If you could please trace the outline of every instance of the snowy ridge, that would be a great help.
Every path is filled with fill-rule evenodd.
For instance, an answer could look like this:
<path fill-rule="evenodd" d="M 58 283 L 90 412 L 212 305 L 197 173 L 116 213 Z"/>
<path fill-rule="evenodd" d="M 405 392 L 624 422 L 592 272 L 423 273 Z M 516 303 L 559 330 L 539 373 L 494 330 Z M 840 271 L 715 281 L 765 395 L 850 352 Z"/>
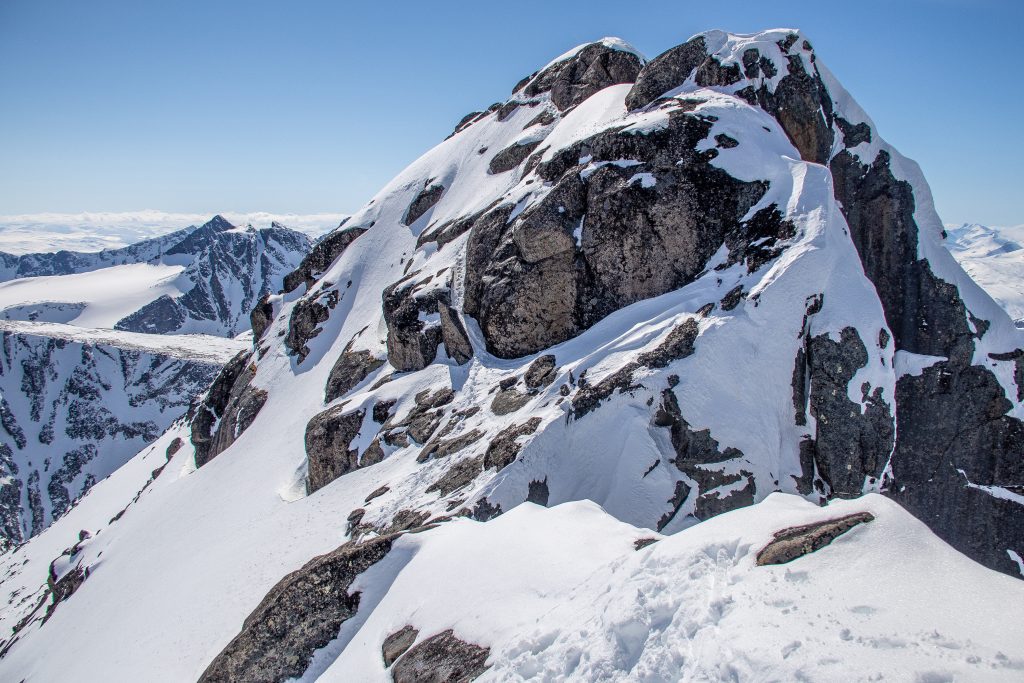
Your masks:
<path fill-rule="evenodd" d="M 244 338 L 233 339 L 201 334 L 173 335 L 154 335 L 107 329 L 87 328 L 66 324 L 2 320 L 0 324 L 0 331 L 22 335 L 41 337 L 84 343 L 116 346 L 123 349 L 154 353 L 184 360 L 193 360 L 222 365 L 239 353 L 249 348 L 251 342 Z"/>
<path fill-rule="evenodd" d="M 81 677 L 159 680 L 399 680 L 449 628 L 448 652 L 482 680 L 653 680 L 778 679 L 1015 680 L 1024 668 L 1024 583 L 992 570 L 1016 575 L 1024 543 L 1018 472 L 1022 443 L 1022 332 L 950 257 L 921 172 L 891 149 L 798 33 L 781 30 L 746 36 L 710 31 L 648 62 L 603 41 L 568 53 L 518 85 L 508 101 L 467 117 L 452 136 L 415 161 L 333 234 L 345 239 L 318 280 L 266 300 L 253 352 L 231 362 L 189 417 L 92 490 L 78 506 L 25 546 L 0 558 L 3 589 L 10 597 L 0 625 L 17 629 L 2 648 L 0 674 L 45 681 L 73 669 Z M 784 566 L 759 566 L 754 559 L 778 531 L 866 511 L 873 517 Z M 388 643 L 408 625 L 414 632 L 396 662 L 386 661 Z M 44 583 L 57 557 L 56 580 L 72 594 L 62 598 Z M 337 592 L 319 604 L 298 584 Z M 885 241 L 890 262 L 864 246 Z M 315 573 L 340 556 L 337 573 Z"/>

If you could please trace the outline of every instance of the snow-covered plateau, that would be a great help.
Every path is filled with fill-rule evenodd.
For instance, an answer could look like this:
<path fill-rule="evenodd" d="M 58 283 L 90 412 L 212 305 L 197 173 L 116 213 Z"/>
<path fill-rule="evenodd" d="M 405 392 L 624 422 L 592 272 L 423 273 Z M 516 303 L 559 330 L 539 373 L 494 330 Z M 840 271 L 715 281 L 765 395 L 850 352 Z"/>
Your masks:
<path fill-rule="evenodd" d="M 797 30 L 779 29 L 751 35 L 705 32 L 649 61 L 621 39 L 608 38 L 570 50 L 515 86 L 508 100 L 466 116 L 447 139 L 420 157 L 324 239 L 252 309 L 252 347 L 232 358 L 189 412 L 32 539 L 0 555 L 1 623 L 0 677 L 6 680 L 395 681 L 1020 681 L 1024 665 L 1024 330 L 953 259 L 921 169 L 890 146 Z"/>

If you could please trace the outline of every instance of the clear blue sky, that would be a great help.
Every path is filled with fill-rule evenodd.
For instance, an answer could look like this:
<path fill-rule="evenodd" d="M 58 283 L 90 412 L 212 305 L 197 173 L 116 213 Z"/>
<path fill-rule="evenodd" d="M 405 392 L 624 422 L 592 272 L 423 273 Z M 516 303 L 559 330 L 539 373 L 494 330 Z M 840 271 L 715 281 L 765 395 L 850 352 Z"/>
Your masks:
<path fill-rule="evenodd" d="M 122 211 L 152 208 L 173 211 L 353 211 L 409 162 L 445 137 L 463 114 L 507 97 L 512 86 L 522 77 L 574 45 L 608 35 L 619 35 L 652 57 L 703 29 L 718 28 L 741 33 L 782 26 L 804 28 L 827 64 L 872 116 L 884 137 L 923 166 L 945 221 L 1023 224 L 1024 134 L 1024 70 L 1021 59 L 1024 2 L 987 0 L 865 0 L 802 2 L 581 1 L 430 2 L 224 1 L 0 0 L 0 214 L 52 211 Z"/>

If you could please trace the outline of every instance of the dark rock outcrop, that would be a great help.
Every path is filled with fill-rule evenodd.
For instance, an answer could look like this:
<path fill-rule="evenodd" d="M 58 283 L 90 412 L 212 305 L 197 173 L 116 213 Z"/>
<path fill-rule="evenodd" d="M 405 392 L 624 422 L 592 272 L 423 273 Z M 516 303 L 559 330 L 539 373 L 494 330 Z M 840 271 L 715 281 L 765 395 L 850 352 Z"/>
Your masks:
<path fill-rule="evenodd" d="M 430 280 L 417 281 L 411 275 L 388 287 L 383 293 L 383 311 L 388 330 L 387 340 L 388 360 L 400 372 L 422 369 L 432 362 L 436 356 L 438 347 L 444 342 L 447 355 L 460 364 L 467 362 L 472 355 L 472 348 L 465 330 L 456 312 L 451 306 L 449 288 L 426 288 Z"/>
<path fill-rule="evenodd" d="M 444 186 L 439 184 L 433 184 L 428 180 L 426 185 L 416 197 L 410 205 L 402 222 L 407 226 L 411 226 L 414 223 L 440 200 L 445 190 Z"/>
<path fill-rule="evenodd" d="M 484 456 L 483 465 L 485 469 L 495 468 L 499 471 L 515 461 L 523 445 L 519 440 L 520 438 L 534 433 L 541 423 L 541 418 L 534 417 L 519 425 L 511 425 L 500 432 L 491 442 Z"/>
<path fill-rule="evenodd" d="M 258 683 L 278 683 L 287 679 L 301 677 L 308 667 L 314 652 L 336 638 L 341 625 L 355 614 L 359 606 L 360 593 L 348 591 L 357 576 L 385 557 L 392 547 L 395 535 L 378 536 L 360 544 L 350 542 L 331 552 L 314 559 L 276 584 L 244 622 L 240 632 L 215 658 L 200 677 L 200 683 L 232 683 L 239 681 Z"/>
<path fill-rule="evenodd" d="M 524 143 L 515 143 L 497 153 L 491 160 L 488 167 L 488 172 L 492 174 L 497 174 L 509 171 L 519 166 L 540 143 L 539 141 Z"/>
<path fill-rule="evenodd" d="M 384 662 L 385 668 L 389 667 L 410 648 L 415 641 L 418 635 L 418 630 L 407 624 L 400 630 L 389 635 L 384 641 L 382 645 L 382 657 Z"/>
<path fill-rule="evenodd" d="M 396 683 L 466 683 L 475 679 L 487 670 L 486 662 L 490 649 L 459 640 L 450 629 L 423 640 L 407 651 L 394 665 L 392 671 L 392 680 Z"/>
<path fill-rule="evenodd" d="M 360 466 L 358 450 L 350 449 L 351 443 L 359 433 L 365 415 L 364 411 L 359 410 L 346 412 L 345 405 L 327 409 L 313 417 L 308 424 L 305 433 L 305 445 L 308 467 L 307 493 L 311 494 L 343 475 Z"/>
<path fill-rule="evenodd" d="M 536 390 L 549 385 L 553 382 L 557 376 L 557 369 L 555 356 L 551 354 L 546 354 L 536 359 L 528 368 L 524 375 L 524 382 L 529 390 Z"/>
<path fill-rule="evenodd" d="M 274 319 L 275 315 L 274 307 L 270 300 L 270 294 L 265 294 L 259 300 L 250 313 L 250 322 L 253 333 L 253 339 L 254 343 L 258 343 L 262 338 Z"/>
<path fill-rule="evenodd" d="M 268 398 L 267 392 L 250 385 L 255 373 L 251 352 L 242 352 L 228 363 L 214 381 L 204 399 L 197 407 L 191 421 L 191 441 L 194 446 L 196 467 L 201 467 L 229 447 L 252 423 Z"/>
<path fill-rule="evenodd" d="M 325 404 L 346 394 L 384 364 L 384 360 L 376 358 L 367 350 L 353 351 L 346 349 L 339 357 L 329 374 L 325 389 Z"/>
<path fill-rule="evenodd" d="M 516 86 L 514 94 L 520 91 L 527 97 L 535 97 L 549 91 L 552 103 L 563 112 L 575 106 L 597 92 L 612 85 L 623 83 L 632 83 L 640 72 L 642 65 L 640 58 L 632 53 L 614 49 L 600 43 L 592 43 L 581 50 L 572 57 L 555 63 Z"/>
<path fill-rule="evenodd" d="M 477 221 L 470 234 L 465 285 L 465 312 L 479 320 L 489 351 L 502 358 L 520 357 L 566 340 L 624 306 L 671 291 L 693 281 L 728 236 L 745 230 L 739 221 L 767 190 L 763 182 L 740 182 L 709 163 L 712 156 L 694 147 L 710 133 L 711 123 L 680 109 L 670 113 L 668 127 L 640 136 L 605 131 L 573 145 L 538 166 L 537 174 L 555 186 L 541 200 L 508 223 Z M 583 178 L 579 172 L 579 159 L 610 160 L 631 159 L 641 164 L 626 168 L 609 163 Z M 635 182 L 637 173 L 649 173 L 655 184 Z"/>
<path fill-rule="evenodd" d="M 707 57 L 705 42 L 701 35 L 689 41 L 672 48 L 656 57 L 641 70 L 633 86 L 627 95 L 625 101 L 627 108 L 631 110 L 646 106 L 657 99 L 663 94 L 683 84 L 695 70 Z"/>
<path fill-rule="evenodd" d="M 817 430 L 814 442 L 814 460 L 819 475 L 828 486 L 830 495 L 853 498 L 862 494 L 866 481 L 875 482 L 880 478 L 893 448 L 895 425 L 888 403 L 883 398 L 881 388 L 859 387 L 867 407 L 863 408 L 848 397 L 848 385 L 859 369 L 867 365 L 869 355 L 855 328 L 847 327 L 842 330 L 839 342 L 833 342 L 827 334 L 809 338 L 806 350 L 809 384 L 809 412 L 816 419 Z"/>
<path fill-rule="evenodd" d="M 874 521 L 874 516 L 869 513 L 861 512 L 833 519 L 801 526 L 784 529 L 774 534 L 774 540 L 759 551 L 755 560 L 758 566 L 784 564 L 816 551 L 828 545 L 836 538 L 860 524 Z"/>
<path fill-rule="evenodd" d="M 285 276 L 283 283 L 283 292 L 288 293 L 294 290 L 300 285 L 306 283 L 307 289 L 311 287 L 319 275 L 325 272 L 342 253 L 360 236 L 366 232 L 367 228 L 359 227 L 353 227 L 342 229 L 343 224 L 337 229 L 315 244 L 310 252 L 304 258 L 297 269 Z"/>

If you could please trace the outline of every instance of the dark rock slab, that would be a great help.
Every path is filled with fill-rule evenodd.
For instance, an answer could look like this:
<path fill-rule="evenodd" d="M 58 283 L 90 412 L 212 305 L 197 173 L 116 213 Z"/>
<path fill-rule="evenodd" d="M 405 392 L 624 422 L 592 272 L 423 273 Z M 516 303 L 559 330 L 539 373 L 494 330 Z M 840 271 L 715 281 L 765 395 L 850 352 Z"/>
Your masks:
<path fill-rule="evenodd" d="M 633 86 L 625 98 L 626 107 L 631 110 L 646 106 L 657 99 L 663 94 L 680 86 L 687 80 L 697 67 L 703 63 L 707 56 L 704 38 L 699 36 L 688 42 L 670 49 L 655 58 L 640 71 Z"/>
<path fill-rule="evenodd" d="M 305 445 L 308 467 L 307 493 L 311 494 L 341 476 L 359 467 L 358 451 L 349 448 L 351 443 L 359 433 L 365 413 L 361 410 L 346 412 L 345 406 L 337 406 L 328 409 L 314 416 L 307 425 L 305 436 Z"/>
<path fill-rule="evenodd" d="M 287 293 L 292 291 L 305 282 L 307 288 L 312 287 L 318 276 L 327 271 L 337 258 L 360 236 L 366 232 L 367 228 L 359 227 L 344 228 L 340 227 L 318 242 L 301 262 L 296 270 L 285 276 L 283 283 L 283 291 Z"/>
<path fill-rule="evenodd" d="M 440 201 L 445 189 L 443 185 L 437 184 L 430 184 L 428 180 L 428 183 L 416 197 L 410 205 L 404 218 L 403 222 L 406 226 L 410 226 L 414 223 L 427 211 L 434 206 Z"/>
<path fill-rule="evenodd" d="M 550 93 L 552 103 L 563 112 L 575 106 L 597 92 L 612 85 L 633 82 L 641 71 L 642 61 L 634 54 L 610 48 L 600 43 L 594 43 L 587 46 L 571 58 L 558 62 L 529 78 L 527 83 L 517 85 L 514 92 L 520 91 L 528 97 L 536 97 L 546 92 Z"/>
<path fill-rule="evenodd" d="M 339 357 L 332 368 L 325 387 L 325 404 L 346 394 L 384 364 L 385 360 L 376 358 L 368 351 L 351 351 L 346 349 Z"/>
<path fill-rule="evenodd" d="M 349 542 L 332 552 L 315 558 L 298 570 L 286 576 L 275 585 L 243 623 L 240 633 L 217 655 L 200 677 L 200 683 L 234 683 L 240 681 L 255 683 L 274 683 L 302 676 L 308 667 L 314 652 L 336 638 L 342 624 L 356 614 L 360 600 L 359 592 L 350 593 L 349 588 L 357 576 L 385 557 L 392 547 L 395 535 L 375 537 L 361 544 Z"/>

